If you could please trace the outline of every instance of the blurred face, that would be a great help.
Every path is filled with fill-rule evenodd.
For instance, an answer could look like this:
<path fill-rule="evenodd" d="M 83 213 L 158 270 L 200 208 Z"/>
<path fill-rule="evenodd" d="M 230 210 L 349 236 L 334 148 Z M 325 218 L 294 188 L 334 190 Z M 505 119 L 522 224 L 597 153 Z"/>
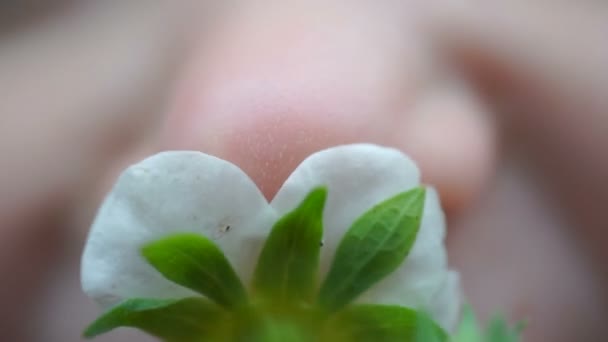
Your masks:
<path fill-rule="evenodd" d="M 97 204 L 120 169 L 154 152 L 167 149 L 195 149 L 227 159 L 245 170 L 269 199 L 301 160 L 313 152 L 333 145 L 355 142 L 370 142 L 399 148 L 419 162 L 425 182 L 437 187 L 450 218 L 458 226 L 449 232 L 453 260 L 463 272 L 465 291 L 484 315 L 503 308 L 516 318 L 533 317 L 528 335 L 535 340 L 570 341 L 582 331 L 593 331 L 589 326 L 569 327 L 561 313 L 567 307 L 583 317 L 597 313 L 593 272 L 546 205 L 543 195 L 527 180 L 527 173 L 507 168 L 496 150 L 496 122 L 460 71 L 437 48 L 429 31 L 428 13 L 422 3 L 389 1 L 359 4 L 315 1 L 251 3 L 243 2 L 226 3 L 187 1 L 140 6 L 134 2 L 62 2 L 52 7 L 41 2 L 34 14 L 19 3 L 0 4 L 0 12 L 12 20 L 0 27 L 0 155 L 4 169 L 0 175 L 0 272 L 16 276 L 0 289 L 1 299 L 20 310 L 5 330 L 12 340 L 69 341 L 94 316 L 95 308 L 79 294 L 77 264 L 83 240 Z M 24 334 L 26 321 L 41 322 L 39 335 Z M 78 320 L 62 321 L 53 314 L 67 308 Z M 65 249 L 66 267 L 60 263 L 60 250 Z M 575 274 L 563 280 L 563 268 Z M 21 304 L 19 298 L 32 298 L 32 303 Z M 130 335 L 107 336 L 108 341 Z M 513 216 L 522 220 L 513 225 Z"/>

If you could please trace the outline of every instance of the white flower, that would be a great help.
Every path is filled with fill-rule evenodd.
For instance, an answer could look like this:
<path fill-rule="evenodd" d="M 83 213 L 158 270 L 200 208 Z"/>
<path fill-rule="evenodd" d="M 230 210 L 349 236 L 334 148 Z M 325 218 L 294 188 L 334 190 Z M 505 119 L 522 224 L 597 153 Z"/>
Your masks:
<path fill-rule="evenodd" d="M 167 280 L 142 258 L 139 251 L 144 244 L 178 232 L 195 232 L 212 239 L 223 251 L 243 281 L 248 284 L 262 246 L 274 222 L 281 216 L 295 208 L 314 186 L 327 186 L 328 194 L 324 215 L 324 243 L 321 256 L 321 280 L 326 272 L 341 238 L 357 217 L 376 204 L 390 197 L 419 185 L 419 171 L 413 162 L 398 150 L 366 144 L 355 144 L 331 148 L 310 155 L 292 174 L 269 204 L 253 181 L 236 166 L 226 161 L 198 152 L 181 151 L 160 153 L 130 167 L 123 173 L 103 204 L 93 224 L 82 258 L 82 285 L 85 292 L 106 308 L 130 297 L 176 298 L 194 295 L 191 291 Z M 436 191 L 428 189 L 423 218 L 417 239 L 407 259 L 400 268 L 359 297 L 358 302 L 400 305 L 426 309 L 445 329 L 452 330 L 458 317 L 461 302 L 458 274 L 448 269 L 444 244 L 445 228 L 444 217 Z"/>

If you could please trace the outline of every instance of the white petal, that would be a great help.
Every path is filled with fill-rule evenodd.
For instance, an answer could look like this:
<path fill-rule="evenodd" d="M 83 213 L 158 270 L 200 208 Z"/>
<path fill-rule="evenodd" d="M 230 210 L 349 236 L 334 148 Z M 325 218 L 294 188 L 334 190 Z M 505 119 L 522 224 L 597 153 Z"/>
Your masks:
<path fill-rule="evenodd" d="M 338 244 L 346 231 L 359 216 L 376 204 L 390 197 L 419 185 L 419 172 L 414 162 L 397 150 L 366 144 L 358 144 L 335 147 L 313 154 L 302 163 L 287 180 L 271 204 L 281 215 L 296 206 L 313 187 L 323 185 L 328 187 L 328 198 L 324 214 L 324 227 L 325 233 L 321 259 L 322 273 L 326 273 Z M 442 285 L 447 272 L 445 248 L 443 244 L 445 229 L 444 215 L 441 209 L 436 191 L 430 187 L 427 192 L 424 214 L 417 239 L 405 263 L 397 270 L 358 298 L 360 302 L 389 304 L 420 307 L 435 313 L 433 300 L 434 296 Z"/>
<path fill-rule="evenodd" d="M 271 203 L 280 215 L 292 210 L 316 186 L 327 186 L 328 196 L 324 213 L 324 244 L 322 249 L 321 262 L 322 274 L 327 271 L 335 250 L 342 237 L 357 217 L 379 202 L 419 184 L 419 172 L 414 163 L 397 150 L 368 144 L 355 144 L 335 147 L 315 153 L 304 160 L 288 178 Z"/>
<path fill-rule="evenodd" d="M 449 332 L 453 332 L 456 328 L 460 315 L 462 303 L 462 293 L 460 285 L 460 278 L 458 273 L 454 271 L 451 271 L 447 273 L 443 283 L 433 300 L 432 306 L 434 310 L 430 313 L 444 329 Z"/>
<path fill-rule="evenodd" d="M 190 291 L 166 280 L 139 255 L 140 248 L 146 243 L 176 232 L 197 232 L 214 240 L 222 249 L 241 277 L 248 279 L 262 244 L 277 216 L 252 180 L 233 164 L 198 152 L 164 152 L 149 158 L 131 167 L 124 172 L 104 202 L 93 224 L 84 252 L 82 262 L 82 283 L 84 291 L 103 305 L 108 306 L 128 297 L 148 297 L 159 298 L 178 297 L 190 295 Z"/>

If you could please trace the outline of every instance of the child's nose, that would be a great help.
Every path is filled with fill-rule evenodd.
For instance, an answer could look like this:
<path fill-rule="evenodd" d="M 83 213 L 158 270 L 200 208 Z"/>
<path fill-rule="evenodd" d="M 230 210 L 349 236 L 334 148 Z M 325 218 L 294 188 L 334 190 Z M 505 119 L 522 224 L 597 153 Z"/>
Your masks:
<path fill-rule="evenodd" d="M 425 147 L 402 138 L 407 126 L 411 126 L 409 117 L 415 116 L 417 98 L 426 90 L 434 66 L 427 47 L 391 13 L 379 11 L 372 14 L 351 7 L 347 12 L 324 5 L 324 11 L 314 11 L 312 7 L 283 9 L 247 10 L 232 16 L 208 35 L 211 39 L 194 52 L 178 83 L 165 131 L 166 147 L 173 149 L 196 149 L 230 160 L 247 172 L 270 200 L 297 164 L 312 152 L 334 145 L 356 142 L 368 142 L 398 147 L 415 156 L 424 155 Z M 462 152 L 458 144 L 471 140 L 442 137 L 433 141 Z M 464 147 L 475 155 L 480 150 Z M 447 189 L 461 189 L 448 184 Z M 421 151 L 409 151 L 410 147 Z M 428 158 L 420 158 L 426 164 Z"/>

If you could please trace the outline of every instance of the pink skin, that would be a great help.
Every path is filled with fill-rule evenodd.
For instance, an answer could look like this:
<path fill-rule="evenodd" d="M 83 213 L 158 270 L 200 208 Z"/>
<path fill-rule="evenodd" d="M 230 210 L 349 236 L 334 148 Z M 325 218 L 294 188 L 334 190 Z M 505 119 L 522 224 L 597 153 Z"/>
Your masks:
<path fill-rule="evenodd" d="M 106 193 L 119 169 L 160 149 L 196 149 L 236 162 L 256 181 L 269 199 L 296 165 L 310 153 L 335 144 L 366 141 L 400 148 L 419 162 L 426 183 L 437 185 L 450 218 L 449 244 L 451 261 L 462 272 L 465 291 L 484 317 L 501 308 L 515 318 L 530 317 L 529 341 L 591 341 L 602 324 L 588 318 L 602 317 L 602 288 L 586 252 L 571 235 L 589 236 L 597 248 L 596 259 L 605 260 L 605 189 L 597 185 L 608 169 L 605 157 L 596 154 L 606 142 L 605 96 L 600 89 L 607 89 L 604 43 L 590 44 L 597 50 L 571 47 L 586 40 L 532 35 L 528 25 L 562 30 L 603 43 L 606 30 L 597 30 L 599 40 L 584 34 L 589 15 L 572 25 L 572 10 L 564 6 L 562 23 L 555 15 L 558 5 L 531 12 L 531 0 L 509 15 L 511 1 L 499 9 L 476 6 L 457 13 L 469 15 L 466 19 L 442 17 L 447 13 L 422 14 L 416 1 L 354 3 L 306 1 L 288 8 L 278 1 L 269 6 L 241 5 L 221 11 L 179 5 L 141 6 L 93 4 L 10 40 L 0 36 L 0 74 L 12 81 L 1 84 L 0 156 L 2 160 L 0 203 L 0 275 L 10 274 L 0 291 L 0 297 L 13 320 L 3 322 L 1 340 L 26 341 L 20 334 L 32 330 L 21 322 L 40 322 L 40 341 L 70 341 L 98 311 L 81 295 L 75 270 L 86 230 L 100 198 L 83 201 L 90 193 Z M 503 159 L 496 149 L 497 127 L 478 99 L 444 59 L 456 57 L 457 70 L 476 77 L 489 75 L 467 67 L 480 61 L 461 61 L 473 55 L 506 80 L 493 80 L 492 89 L 505 96 L 522 95 L 524 111 L 517 111 L 506 121 L 516 129 L 506 145 L 524 144 L 531 156 L 527 163 L 538 168 L 554 188 L 553 196 L 567 204 L 563 209 L 582 229 L 567 229 L 543 203 L 551 201 L 537 194 L 533 182 L 515 181 L 509 168 L 495 166 L 496 159 Z M 52 256 L 64 246 L 72 248 L 65 276 L 57 276 L 60 265 Z M 58 312 L 76 312 L 81 321 L 64 322 Z M 183 25 L 196 41 L 180 47 Z M 34 300 L 43 289 L 47 298 L 38 304 L 23 303 L 22 298 Z M 428 42 L 439 42 L 451 54 L 437 53 Z M 443 1 L 436 1 L 439 10 L 450 9 Z M 167 94 L 171 97 L 168 111 L 162 101 Z M 570 317 L 578 317 L 579 327 L 569 324 Z M 205 22 L 208 28 L 187 24 Z M 177 73 L 175 86 L 168 80 Z M 598 107 L 588 108 L 597 99 Z"/>
<path fill-rule="evenodd" d="M 448 209 L 462 208 L 477 193 L 491 170 L 493 152 L 492 127 L 483 120 L 481 111 L 470 95 L 458 94 L 448 96 L 429 80 L 428 66 L 416 62 L 428 53 L 428 48 L 411 39 L 394 40 L 391 29 L 376 30 L 372 18 L 362 23 L 357 16 L 342 21 L 337 29 L 334 22 L 305 13 L 276 8 L 274 12 L 256 12 L 239 15 L 215 32 L 215 39 L 195 53 L 178 84 L 174 102 L 164 131 L 165 147 L 172 149 L 196 149 L 220 156 L 237 164 L 255 180 L 268 198 L 272 196 L 296 165 L 312 152 L 332 145 L 363 141 L 398 147 L 419 160 L 426 181 L 439 187 Z M 456 131 L 458 139 L 446 139 Z"/>

